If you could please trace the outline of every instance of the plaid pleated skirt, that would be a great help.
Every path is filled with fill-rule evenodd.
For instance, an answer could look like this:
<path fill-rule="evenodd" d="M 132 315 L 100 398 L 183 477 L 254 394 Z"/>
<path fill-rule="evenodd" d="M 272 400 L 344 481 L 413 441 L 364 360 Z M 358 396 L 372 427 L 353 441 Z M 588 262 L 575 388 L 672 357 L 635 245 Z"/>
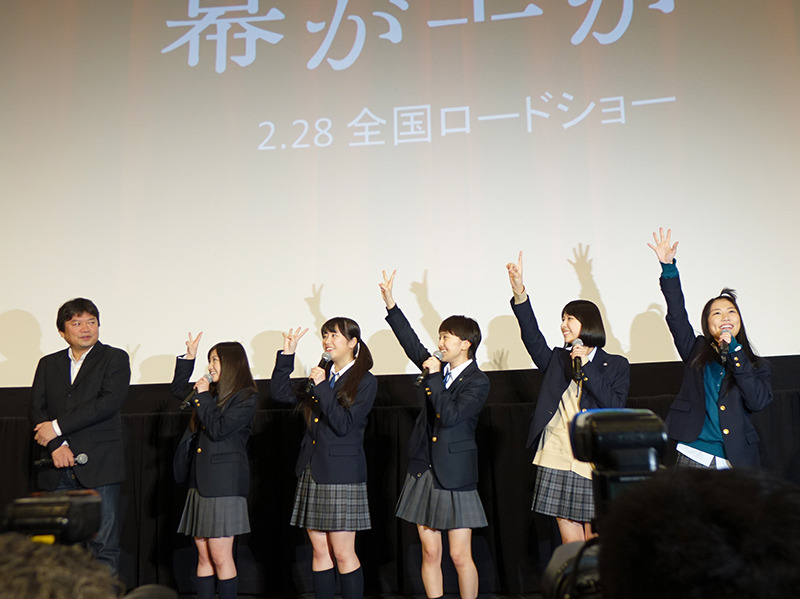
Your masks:
<path fill-rule="evenodd" d="M 310 463 L 298 479 L 293 510 L 290 524 L 302 528 L 321 531 L 357 531 L 371 529 L 371 524 L 366 483 L 334 484 L 320 484 L 313 480 Z"/>
<path fill-rule="evenodd" d="M 594 502 L 591 479 L 585 478 L 571 471 L 559 470 L 538 466 L 535 484 L 532 510 L 545 515 L 558 517 L 580 522 L 590 522 L 594 516 Z"/>
<path fill-rule="evenodd" d="M 207 538 L 228 537 L 251 532 L 246 499 L 240 496 L 206 497 L 199 494 L 196 488 L 189 488 L 178 529 L 178 532 L 194 537 Z"/>
<path fill-rule="evenodd" d="M 711 466 L 707 466 L 694 460 L 683 454 L 679 452 L 677 452 L 676 466 L 683 467 L 695 468 L 700 469 L 716 469 Z"/>
<path fill-rule="evenodd" d="M 396 516 L 404 520 L 436 530 L 445 530 L 465 528 L 482 528 L 488 525 L 484 510 L 477 490 L 467 491 L 452 491 L 436 488 L 432 471 L 428 470 L 419 477 L 407 474 L 396 509 Z"/>

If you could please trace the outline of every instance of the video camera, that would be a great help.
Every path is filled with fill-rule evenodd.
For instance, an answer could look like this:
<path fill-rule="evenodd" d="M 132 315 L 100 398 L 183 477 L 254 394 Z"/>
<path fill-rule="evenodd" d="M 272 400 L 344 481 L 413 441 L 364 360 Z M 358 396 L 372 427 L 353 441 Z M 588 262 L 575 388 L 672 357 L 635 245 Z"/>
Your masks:
<path fill-rule="evenodd" d="M 595 518 L 592 523 L 594 531 L 603 534 L 597 528 L 598 516 L 604 513 L 611 501 L 631 485 L 651 477 L 660 467 L 661 458 L 667 443 L 667 433 L 663 421 L 649 409 L 603 409 L 580 412 L 570 423 L 570 436 L 573 454 L 577 460 L 592 463 L 592 483 L 595 506 Z M 602 595 L 598 566 L 601 546 L 597 537 L 589 541 L 569 543 L 556 548 L 542 578 L 542 592 L 545 599 L 600 599 Z"/>
<path fill-rule="evenodd" d="M 59 492 L 35 493 L 27 497 L 14 500 L 6 509 L 0 528 L 2 532 L 17 532 L 31 536 L 35 540 L 46 543 L 73 544 L 89 540 L 99 530 L 101 511 L 101 499 L 98 493 L 92 490 L 76 490 Z"/>

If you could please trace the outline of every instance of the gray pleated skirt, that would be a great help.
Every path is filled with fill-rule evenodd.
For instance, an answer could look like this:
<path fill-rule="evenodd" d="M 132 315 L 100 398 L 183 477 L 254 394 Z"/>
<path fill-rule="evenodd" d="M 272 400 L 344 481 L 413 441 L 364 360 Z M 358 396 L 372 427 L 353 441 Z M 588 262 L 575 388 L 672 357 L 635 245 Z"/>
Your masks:
<path fill-rule="evenodd" d="M 711 470 L 716 469 L 711 466 L 707 466 L 698 462 L 679 452 L 677 452 L 676 466 L 681 467 L 685 467 L 701 469 L 707 469 Z"/>
<path fill-rule="evenodd" d="M 535 484 L 532 510 L 545 515 L 558 517 L 580 522 L 590 522 L 594 516 L 594 502 L 591 479 L 585 478 L 571 471 L 559 470 L 538 466 Z"/>
<path fill-rule="evenodd" d="M 335 531 L 355 531 L 371 529 L 371 524 L 366 483 L 332 484 L 320 484 L 313 480 L 310 463 L 298 479 L 293 510 L 290 523 L 301 528 L 328 532 Z"/>
<path fill-rule="evenodd" d="M 205 497 L 199 494 L 196 488 L 189 488 L 179 526 L 178 532 L 195 537 L 206 538 L 228 537 L 251 532 L 250 526 L 246 498 L 239 496 Z"/>
<path fill-rule="evenodd" d="M 436 530 L 445 530 L 465 528 L 482 528 L 488 525 L 484 510 L 477 490 L 469 491 L 452 491 L 436 488 L 432 472 L 428 470 L 419 477 L 407 474 L 396 509 L 396 516 L 404 520 Z"/>

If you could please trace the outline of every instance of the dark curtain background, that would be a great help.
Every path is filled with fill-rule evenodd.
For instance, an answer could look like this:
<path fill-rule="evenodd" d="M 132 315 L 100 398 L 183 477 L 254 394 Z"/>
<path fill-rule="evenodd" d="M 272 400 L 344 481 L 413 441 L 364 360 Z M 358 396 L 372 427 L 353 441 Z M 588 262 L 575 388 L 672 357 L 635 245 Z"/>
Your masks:
<path fill-rule="evenodd" d="M 481 592 L 513 595 L 538 592 L 541 573 L 559 539 L 554 520 L 530 512 L 534 475 L 531 452 L 524 447 L 533 406 L 542 380 L 538 370 L 488 372 L 493 387 L 478 428 L 481 468 L 479 489 L 490 525 L 474 532 L 473 550 L 480 576 Z M 196 556 L 192 540 L 175 533 L 187 488 L 172 481 L 171 458 L 190 416 L 180 412 L 166 385 L 133 385 L 123 413 L 127 442 L 127 478 L 123 484 L 122 577 L 131 587 L 149 583 L 165 584 L 186 593 L 191 591 Z M 252 533 L 237 539 L 236 550 L 242 595 L 291 596 L 311 592 L 310 569 L 311 551 L 304 532 L 288 525 L 295 485 L 294 465 L 303 425 L 300 416 L 270 400 L 267 381 L 260 381 L 261 401 L 254 424 L 250 445 L 252 485 L 249 499 Z M 368 483 L 373 529 L 357 536 L 358 552 L 364 566 L 366 594 L 418 595 L 423 593 L 419 572 L 421 550 L 414 526 L 394 518 L 394 507 L 404 478 L 406 463 L 404 448 L 418 410 L 418 398 L 411 375 L 379 376 L 379 392 L 365 435 L 369 474 Z M 762 440 L 761 448 L 765 469 L 800 484 L 800 356 L 773 357 L 775 402 L 753 418 Z M 4 483 L 0 488 L 0 506 L 29 493 L 34 448 L 27 416 L 28 388 L 0 389 L 0 451 Z M 634 364 L 629 408 L 649 408 L 663 418 L 678 389 L 683 367 L 680 363 Z M 458 593 L 454 566 L 445 558 L 445 592 Z"/>

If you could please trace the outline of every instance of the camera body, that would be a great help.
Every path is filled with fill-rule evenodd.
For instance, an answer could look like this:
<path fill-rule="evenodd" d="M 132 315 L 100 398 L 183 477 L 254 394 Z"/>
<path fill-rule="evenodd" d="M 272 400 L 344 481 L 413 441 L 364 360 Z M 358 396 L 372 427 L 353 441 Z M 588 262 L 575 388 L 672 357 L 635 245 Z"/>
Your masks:
<path fill-rule="evenodd" d="M 92 489 L 42 493 L 35 493 L 27 497 L 17 499 L 7 506 L 0 528 L 1 532 L 12 531 L 24 534 L 46 543 L 73 544 L 89 540 L 99 529 L 101 510 L 101 499 L 98 493 Z"/>
<path fill-rule="evenodd" d="M 668 440 L 665 426 L 662 420 L 649 409 L 602 409 L 582 411 L 570 423 L 570 437 L 573 454 L 576 459 L 592 464 L 592 482 L 595 511 L 592 529 L 602 535 L 597 526 L 598 516 L 605 512 L 610 502 L 632 484 L 645 480 L 657 472 Z M 602 591 L 599 575 L 600 536 L 589 541 L 571 543 L 557 547 L 542 577 L 542 596 L 551 599 L 601 599 Z"/>

